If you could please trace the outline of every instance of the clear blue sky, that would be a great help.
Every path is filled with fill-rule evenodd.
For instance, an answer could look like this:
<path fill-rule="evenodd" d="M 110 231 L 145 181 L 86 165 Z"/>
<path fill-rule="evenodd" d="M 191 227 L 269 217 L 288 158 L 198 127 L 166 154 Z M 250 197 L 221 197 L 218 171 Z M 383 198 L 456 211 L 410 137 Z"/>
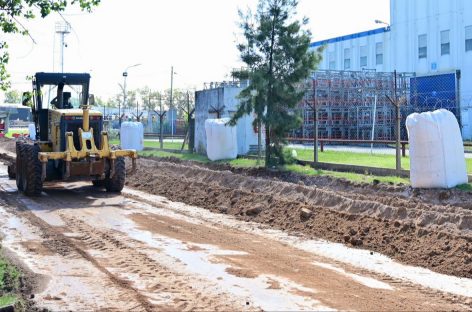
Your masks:
<path fill-rule="evenodd" d="M 63 15 L 72 25 L 73 31 L 67 38 L 67 45 L 65 56 L 65 71 L 92 72 L 92 92 L 105 98 L 111 96 L 119 91 L 118 84 L 122 82 L 122 72 L 127 66 L 138 63 L 143 65 L 129 70 L 128 85 L 132 88 L 147 85 L 152 88 L 162 90 L 170 87 L 170 68 L 173 64 L 176 72 L 175 81 L 176 87 L 202 88 L 204 82 L 225 80 L 231 68 L 240 65 L 236 47 L 238 8 L 255 7 L 257 0 L 158 0 L 102 0 L 101 4 L 92 14 L 70 11 Z M 389 22 L 389 0 L 300 0 L 299 14 L 310 18 L 310 26 L 314 41 L 380 27 L 373 20 L 378 19 Z M 33 44 L 27 37 L 9 37 L 11 60 L 8 68 L 12 75 L 13 88 L 29 91 L 30 87 L 25 77 L 37 71 L 52 71 L 54 63 L 58 64 L 59 52 L 58 44 L 59 39 L 54 32 L 54 24 L 62 18 L 56 13 L 46 19 L 26 23 L 37 44 Z"/>

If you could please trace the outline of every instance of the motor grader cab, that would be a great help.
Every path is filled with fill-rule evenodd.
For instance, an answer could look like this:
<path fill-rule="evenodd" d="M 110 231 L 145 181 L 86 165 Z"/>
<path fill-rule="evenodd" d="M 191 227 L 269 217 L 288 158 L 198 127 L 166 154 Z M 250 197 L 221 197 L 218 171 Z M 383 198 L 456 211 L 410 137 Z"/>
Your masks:
<path fill-rule="evenodd" d="M 17 155 L 16 166 L 16 181 L 18 190 L 30 196 L 40 195 L 44 181 L 66 181 L 87 180 L 92 181 L 95 186 L 102 187 L 111 192 L 119 192 L 123 189 L 125 181 L 125 157 L 131 157 L 134 171 L 137 154 L 136 150 L 115 150 L 110 147 L 107 132 L 103 130 L 103 117 L 101 113 L 90 108 L 93 104 L 93 96 L 89 96 L 89 89 L 90 75 L 74 73 L 36 73 L 33 79 L 32 113 L 36 130 L 36 141 L 18 141 L 16 148 Z"/>

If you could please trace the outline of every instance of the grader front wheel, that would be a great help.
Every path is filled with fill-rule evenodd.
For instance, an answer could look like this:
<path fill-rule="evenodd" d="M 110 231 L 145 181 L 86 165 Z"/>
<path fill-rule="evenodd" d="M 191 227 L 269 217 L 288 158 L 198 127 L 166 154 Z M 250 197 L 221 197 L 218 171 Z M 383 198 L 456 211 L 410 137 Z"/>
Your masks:
<path fill-rule="evenodd" d="M 110 179 L 109 175 L 105 180 L 105 187 L 108 192 L 121 192 L 124 187 L 126 178 L 125 159 L 122 157 L 118 157 L 115 161 L 115 167 L 114 174 Z"/>
<path fill-rule="evenodd" d="M 92 183 L 94 187 L 101 188 L 105 187 L 105 180 L 92 180 Z"/>

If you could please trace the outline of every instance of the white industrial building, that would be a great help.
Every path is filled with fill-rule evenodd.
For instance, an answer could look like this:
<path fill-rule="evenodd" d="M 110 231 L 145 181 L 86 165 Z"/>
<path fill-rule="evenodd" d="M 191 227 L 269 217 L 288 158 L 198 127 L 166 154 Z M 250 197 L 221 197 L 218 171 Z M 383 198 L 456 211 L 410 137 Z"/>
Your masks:
<path fill-rule="evenodd" d="M 454 93 L 453 100 L 457 106 L 464 139 L 472 139 L 472 0 L 390 0 L 391 24 L 387 27 L 348 35 L 312 43 L 311 48 L 327 45 L 319 68 L 325 70 L 347 70 L 351 71 L 372 70 L 379 72 L 413 72 L 418 77 L 426 77 L 421 86 L 423 92 L 430 92 L 432 97 L 441 97 L 434 89 L 435 84 L 450 89 L 446 94 Z M 443 100 L 451 101 L 451 97 Z"/>

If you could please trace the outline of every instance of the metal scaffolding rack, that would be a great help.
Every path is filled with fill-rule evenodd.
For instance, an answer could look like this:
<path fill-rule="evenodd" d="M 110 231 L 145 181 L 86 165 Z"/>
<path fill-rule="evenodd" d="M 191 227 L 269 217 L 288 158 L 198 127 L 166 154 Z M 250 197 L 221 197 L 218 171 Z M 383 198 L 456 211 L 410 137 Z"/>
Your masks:
<path fill-rule="evenodd" d="M 313 108 L 316 104 L 318 114 L 318 137 L 325 139 L 361 140 L 394 140 L 396 136 L 395 131 L 395 108 L 387 97 L 394 98 L 395 82 L 395 73 L 384 73 L 372 71 L 344 71 L 320 70 L 315 72 L 305 85 L 306 89 L 304 100 L 301 104 L 304 122 L 301 131 L 297 135 L 306 138 L 314 138 L 314 115 Z M 409 78 L 413 75 L 403 73 L 397 75 L 397 98 L 408 103 L 410 90 Z"/>

